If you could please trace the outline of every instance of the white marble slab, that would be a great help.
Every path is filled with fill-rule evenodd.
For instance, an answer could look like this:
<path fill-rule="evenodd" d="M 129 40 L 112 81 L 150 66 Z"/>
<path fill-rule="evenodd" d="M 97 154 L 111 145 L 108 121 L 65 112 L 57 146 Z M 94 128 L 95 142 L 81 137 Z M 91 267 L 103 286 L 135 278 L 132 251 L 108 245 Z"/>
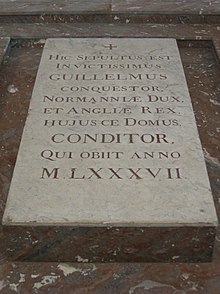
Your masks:
<path fill-rule="evenodd" d="M 5 225 L 77 225 L 165 226 L 197 225 L 202 226 L 217 225 L 217 219 L 203 155 L 186 82 L 176 42 L 174 39 L 114 38 L 75 38 L 73 39 L 48 39 L 45 45 L 35 84 L 25 127 L 9 193 L 3 221 Z"/>

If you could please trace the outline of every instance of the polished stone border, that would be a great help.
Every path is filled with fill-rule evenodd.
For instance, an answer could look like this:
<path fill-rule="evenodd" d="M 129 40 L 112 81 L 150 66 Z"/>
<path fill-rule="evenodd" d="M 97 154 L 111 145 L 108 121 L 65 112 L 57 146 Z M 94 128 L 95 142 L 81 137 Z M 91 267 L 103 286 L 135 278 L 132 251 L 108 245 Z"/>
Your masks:
<path fill-rule="evenodd" d="M 15 293 L 12 289 L 16 287 L 23 293 L 40 293 L 40 291 L 47 291 L 65 293 L 72 293 L 76 291 L 81 294 L 86 292 L 98 294 L 126 293 L 135 293 L 135 290 L 144 293 L 151 291 L 163 292 L 167 293 L 177 291 L 181 291 L 186 293 L 197 292 L 203 294 L 219 294 L 220 264 L 220 232 L 217 232 L 213 261 L 209 263 L 107 263 L 83 263 L 79 264 L 78 261 L 87 262 L 78 256 L 77 263 L 62 264 L 58 263 L 24 262 L 16 262 L 14 257 L 23 258 L 22 249 L 28 249 L 32 253 L 36 245 L 32 245 L 37 239 L 37 232 L 31 229 L 31 235 L 28 230 L 24 235 L 20 234 L 21 238 L 14 238 L 13 230 L 8 236 L 8 240 L 4 240 L 4 232 L 0 234 L 2 242 L 9 241 L 19 249 L 17 252 L 11 252 L 10 246 L 7 255 L 1 252 L 0 257 L 1 294 Z M 89 36 L 129 36 L 133 35 L 149 37 L 172 37 L 185 40 L 209 40 L 214 43 L 216 52 L 220 59 L 220 30 L 218 25 L 211 25 L 159 24 L 139 24 L 125 23 L 126 18 L 122 24 L 117 20 L 110 24 L 38 24 L 25 24 L 19 23 L 1 24 L 0 35 L 23 39 L 32 39 L 52 37 Z M 219 193 L 219 184 L 218 180 L 220 175 L 219 164 L 208 156 L 206 160 L 209 168 L 209 174 L 212 178 L 212 187 L 215 191 L 217 211 L 220 211 L 220 207 L 217 197 Z M 50 250 L 52 246 L 63 242 L 63 235 L 55 243 L 51 241 L 52 234 L 46 230 L 44 238 L 40 240 L 46 250 Z M 210 153 L 213 157 L 217 157 L 219 153 L 210 145 Z M 197 118 L 202 122 L 201 111 L 197 110 Z M 43 283 L 49 277 L 49 282 Z M 6 162 L 11 163 L 9 157 Z M 59 233 L 55 234 L 59 237 Z"/>
<path fill-rule="evenodd" d="M 45 262 L 45 255 L 47 262 L 71 262 L 80 261 L 76 256 L 80 256 L 89 263 L 104 262 L 195 262 L 211 262 L 216 231 L 216 227 L 193 227 L 181 226 L 179 227 L 133 227 L 135 228 L 127 227 L 92 227 L 62 227 L 59 233 L 53 240 L 48 240 L 46 247 L 42 246 L 38 251 L 34 250 L 30 250 L 24 257 L 18 257 L 15 261 L 26 261 Z M 34 227 L 35 234 L 45 235 L 53 232 L 55 227 L 51 228 Z M 59 245 L 59 239 L 62 240 L 62 247 L 66 250 L 60 250 Z M 30 231 L 30 227 L 23 227 L 26 231 Z M 16 227 L 11 227 L 11 231 L 16 230 Z"/>
<path fill-rule="evenodd" d="M 162 14 L 185 14 L 210 14 L 215 15 L 220 13 L 220 1 L 209 1 L 205 0 L 199 1 L 200 0 L 182 1 L 177 0 L 163 1 L 159 0 L 157 1 L 135 0 L 126 1 L 124 0 L 85 0 L 81 1 L 77 0 L 67 0 L 61 2 L 57 0 L 51 2 L 49 1 L 45 2 L 41 0 L 16 0 L 12 2 L 11 1 L 1 0 L 0 3 L 0 15 L 12 15 L 17 14 L 21 15 L 30 14 L 39 14 L 56 13 L 63 14 L 71 12 L 76 13 L 82 12 L 87 13 L 99 12 L 100 13 L 111 13 L 140 12 L 155 14 L 159 11 Z"/>

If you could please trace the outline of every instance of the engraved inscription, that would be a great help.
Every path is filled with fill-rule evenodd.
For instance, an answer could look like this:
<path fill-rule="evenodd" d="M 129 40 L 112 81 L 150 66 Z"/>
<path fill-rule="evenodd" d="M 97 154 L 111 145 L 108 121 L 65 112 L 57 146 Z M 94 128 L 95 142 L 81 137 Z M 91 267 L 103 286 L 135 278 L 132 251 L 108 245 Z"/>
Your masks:
<path fill-rule="evenodd" d="M 74 39 L 48 39 L 45 45 L 30 105 L 29 113 L 25 127 L 8 199 L 4 220 L 10 219 L 15 223 L 72 223 L 90 223 L 101 224 L 107 222 L 125 224 L 173 223 L 178 222 L 187 223 L 202 222 L 205 214 L 206 221 L 215 219 L 215 212 L 189 95 L 181 63 L 176 41 L 171 39 L 167 39 L 78 38 Z"/>

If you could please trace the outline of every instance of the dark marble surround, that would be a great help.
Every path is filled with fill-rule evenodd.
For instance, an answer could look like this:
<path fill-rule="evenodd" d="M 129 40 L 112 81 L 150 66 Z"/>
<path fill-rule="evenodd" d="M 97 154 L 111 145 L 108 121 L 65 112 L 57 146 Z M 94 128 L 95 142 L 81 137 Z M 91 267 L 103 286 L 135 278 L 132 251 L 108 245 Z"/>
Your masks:
<path fill-rule="evenodd" d="M 167 228 L 163 231 L 147 228 L 139 228 L 134 231 L 128 228 L 115 228 L 7 227 L 0 227 L 0 293 L 84 293 L 207 293 L 218 294 L 220 287 L 220 237 L 218 229 L 216 236 L 212 228 L 182 228 L 181 233 L 175 228 Z M 57 22 L 55 15 L 60 15 L 58 10 L 53 11 L 52 16 L 47 16 L 50 21 L 44 21 L 42 13 L 36 7 L 36 18 L 32 17 L 24 8 L 15 3 L 13 12 L 6 2 L 0 2 L 1 11 L 0 42 L 0 56 L 4 61 L 1 66 L 0 77 L 0 134 L 1 138 L 0 159 L 0 212 L 2 216 L 15 162 L 35 78 L 42 50 L 42 40 L 48 37 L 107 36 L 171 37 L 177 38 L 189 88 L 206 162 L 217 213 L 220 215 L 220 153 L 219 84 L 220 73 L 219 58 L 220 54 L 219 19 L 220 1 L 192 1 L 186 6 L 166 6 L 157 1 L 161 11 L 156 14 L 151 7 L 143 9 L 135 7 L 137 1 L 132 1 L 129 9 L 128 2 L 118 1 L 111 9 L 116 11 L 111 16 L 106 12 L 98 12 L 93 3 L 92 13 L 81 12 L 77 21 L 77 13 L 73 13 L 74 23 L 62 16 Z M 8 84 L 14 84 L 19 90 L 13 94 L 7 91 Z M 215 237 L 214 253 L 211 260 L 212 242 Z M 12 37 L 7 55 L 8 41 L 5 37 Z M 158 258 L 168 263 L 158 263 Z M 182 248 L 181 257 L 177 250 Z M 103 17 L 105 13 L 109 15 L 107 19 Z M 109 3 L 101 1 L 103 5 Z M 147 240 L 147 235 L 152 237 Z M 116 15 L 121 11 L 121 15 Z"/>

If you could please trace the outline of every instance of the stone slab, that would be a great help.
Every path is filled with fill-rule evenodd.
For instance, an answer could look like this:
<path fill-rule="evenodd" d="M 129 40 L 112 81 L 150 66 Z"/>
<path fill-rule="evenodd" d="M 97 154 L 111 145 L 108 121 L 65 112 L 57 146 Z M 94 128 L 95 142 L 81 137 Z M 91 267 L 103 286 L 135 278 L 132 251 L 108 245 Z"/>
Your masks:
<path fill-rule="evenodd" d="M 116 13 L 120 14 L 128 12 L 131 13 L 137 13 L 144 14 L 142 13 L 169 14 L 186 14 L 188 15 L 193 14 L 208 15 L 206 14 L 218 15 L 220 11 L 220 0 L 213 1 L 203 0 L 182 1 L 172 0 L 166 2 L 159 0 L 155 1 L 133 0 L 126 1 L 122 0 L 104 0 L 102 1 L 98 0 L 92 1 L 86 0 L 82 1 L 76 0 L 66 0 L 61 3 L 57 0 L 53 1 L 53 3 L 43 0 L 14 0 L 13 1 L 0 0 L 0 15 L 21 15 L 48 14 L 52 13 L 61 15 L 71 13 L 69 14 L 80 13 L 86 14 L 101 13 Z"/>
<path fill-rule="evenodd" d="M 21 293 L 52 292 L 56 293 L 58 288 L 60 292 L 69 294 L 74 293 L 104 293 L 108 294 L 117 293 L 123 293 L 135 294 L 140 293 L 144 294 L 153 293 L 194 293 L 205 294 L 209 293 L 214 294 L 219 294 L 219 284 L 220 268 L 216 263 L 202 264 L 197 265 L 189 264 L 148 263 L 136 264 L 128 263 L 122 264 L 80 263 L 32 263 L 28 262 L 24 263 L 14 263 L 5 263 L 0 266 L 0 274 L 2 277 L 2 294 L 14 294 L 17 288 Z M 209 271 L 206 270 L 209 266 Z"/>
<path fill-rule="evenodd" d="M 149 13 L 156 14 L 158 13 L 169 14 L 212 14 L 214 15 L 219 14 L 220 2 L 219 0 L 213 2 L 204 0 L 200 1 L 196 0 L 188 1 L 178 1 L 174 0 L 168 1 L 163 1 L 159 0 L 155 1 L 133 0 L 128 1 L 120 0 L 112 0 L 112 11 L 122 13 L 135 11 L 141 13 Z"/>
<path fill-rule="evenodd" d="M 73 1 L 66 0 L 61 3 L 56 0 L 52 3 L 47 1 L 42 0 L 38 1 L 27 0 L 17 1 L 18 0 L 13 1 L 13 4 L 7 1 L 3 0 L 0 3 L 0 15 L 23 15 L 46 14 L 53 13 L 62 15 L 64 13 L 92 13 L 96 12 L 97 13 L 106 13 L 110 11 L 111 4 L 109 0 L 100 0 L 92 1 L 86 0 L 82 1 L 76 0 L 71 0 Z"/>
<path fill-rule="evenodd" d="M 189 226 L 213 228 L 218 224 L 202 152 L 189 95 L 177 46 L 174 39 L 75 38 L 77 39 L 48 39 L 45 45 L 29 109 L 29 113 L 23 135 L 3 220 L 4 225 L 68 225 L 77 226 L 176 227 Z"/>

